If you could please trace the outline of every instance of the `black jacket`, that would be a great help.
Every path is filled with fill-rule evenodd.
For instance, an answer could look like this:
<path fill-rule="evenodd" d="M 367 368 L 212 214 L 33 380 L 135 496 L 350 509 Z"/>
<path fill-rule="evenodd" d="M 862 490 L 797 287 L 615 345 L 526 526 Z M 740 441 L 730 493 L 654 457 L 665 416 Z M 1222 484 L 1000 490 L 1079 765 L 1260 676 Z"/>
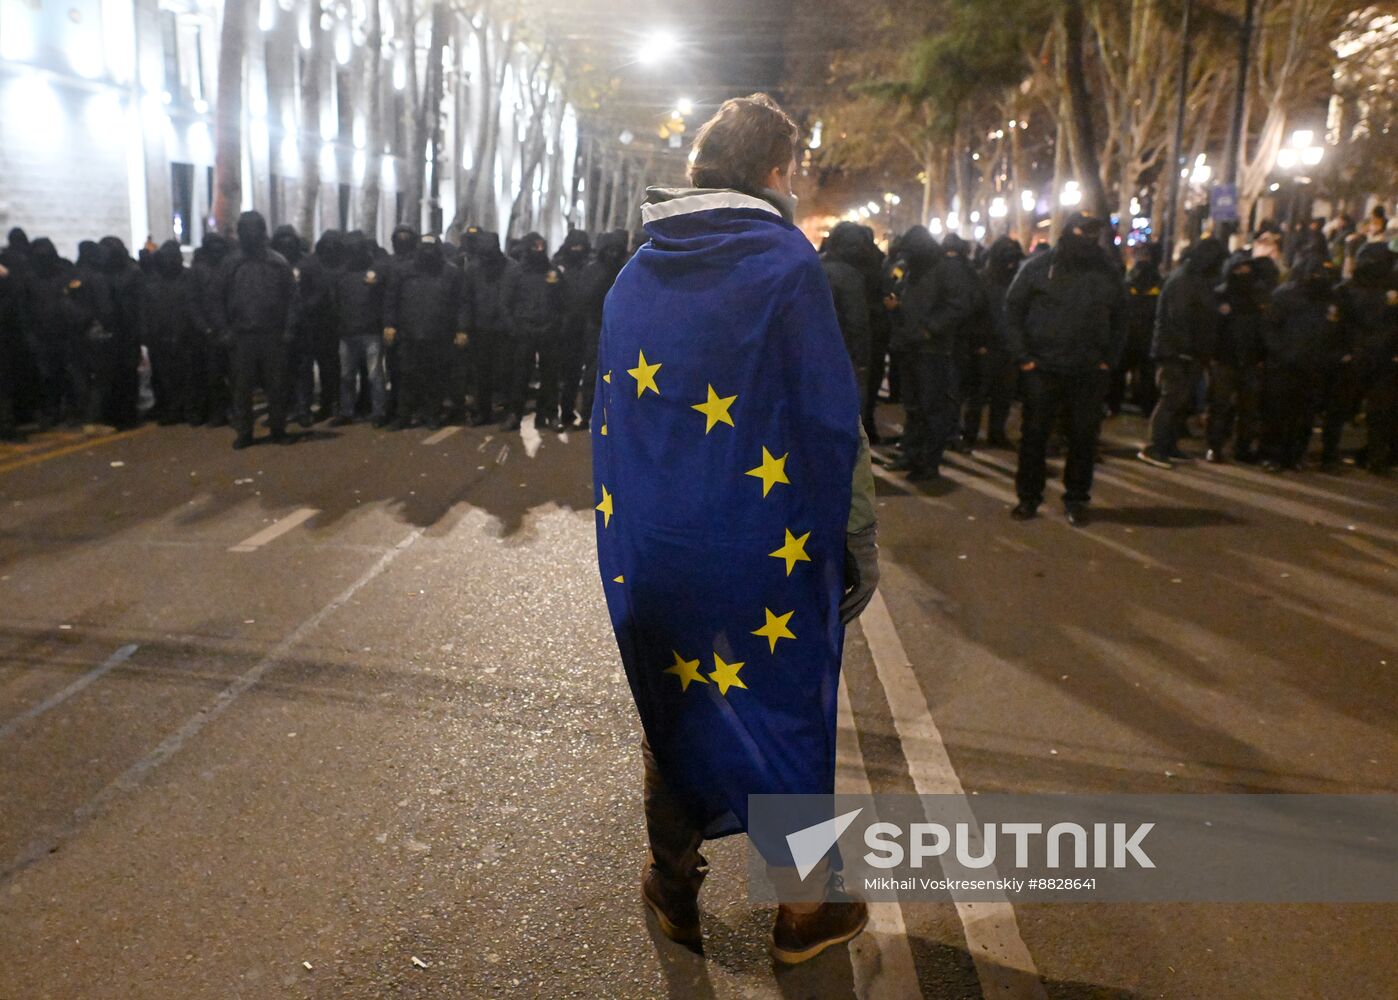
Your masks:
<path fill-rule="evenodd" d="M 333 316 L 335 333 L 341 340 L 364 336 L 380 336 L 385 326 L 384 309 L 387 283 L 367 251 L 351 254 L 343 269 L 333 272 L 332 283 Z"/>
<path fill-rule="evenodd" d="M 384 325 L 396 329 L 400 336 L 409 341 L 446 343 L 452 338 L 460 318 L 463 278 L 462 272 L 443 258 L 438 247 L 436 255 L 425 244 L 418 252 L 413 264 L 400 269 L 388 289 L 384 310 Z"/>
<path fill-rule="evenodd" d="M 969 350 L 973 333 L 983 339 L 977 328 L 984 322 L 985 293 L 978 276 L 965 253 L 966 243 L 953 234 L 943 242 L 936 265 L 924 276 L 910 284 L 902 299 L 903 327 L 895 342 L 896 348 L 946 356 L 963 357 Z"/>
<path fill-rule="evenodd" d="M 1214 351 L 1219 318 L 1219 304 L 1215 296 L 1219 268 L 1225 255 L 1222 244 L 1212 238 L 1202 240 L 1191 248 L 1182 265 L 1174 271 L 1166 282 L 1159 299 L 1150 356 L 1156 361 L 1177 360 L 1202 362 L 1211 358 Z"/>
<path fill-rule="evenodd" d="M 1357 254 L 1355 273 L 1339 290 L 1345 300 L 1346 312 L 1354 327 L 1354 348 L 1358 359 L 1368 365 L 1386 363 L 1398 354 L 1398 278 L 1394 271 L 1395 255 L 1382 244 L 1369 242 Z"/>
<path fill-rule="evenodd" d="M 510 321 L 504 305 L 503 296 L 508 276 L 519 265 L 506 257 L 500 248 L 498 234 L 482 231 L 477 234 L 475 258 L 467 268 L 464 280 L 462 304 L 462 316 L 458 324 L 459 328 L 469 333 L 500 334 L 509 331 Z"/>
<path fill-rule="evenodd" d="M 986 292 L 986 311 L 982 346 L 997 354 L 1007 354 L 1009 350 L 1009 333 L 1006 307 L 1008 291 L 1025 257 L 1022 247 L 1017 241 L 1007 237 L 1001 237 L 989 248 L 983 279 Z"/>
<path fill-rule="evenodd" d="M 1315 255 L 1306 255 L 1299 261 L 1291 280 L 1279 287 L 1272 297 L 1269 322 L 1265 332 L 1266 361 L 1270 365 L 1286 368 L 1322 368 L 1339 362 L 1354 351 L 1351 323 L 1347 322 L 1344 300 L 1331 283 L 1329 276 L 1334 270 L 1332 262 Z"/>
<path fill-rule="evenodd" d="M 548 337 L 556 335 L 561 328 L 565 286 L 564 276 L 545 259 L 541 261 L 527 254 L 519 266 L 507 272 L 502 293 L 502 302 L 509 320 L 511 334 L 516 336 L 539 335 Z"/>
<path fill-rule="evenodd" d="M 282 256 L 268 247 L 249 253 L 237 247 L 225 259 L 217 275 L 212 301 L 214 325 L 225 338 L 261 336 L 291 337 L 295 313 L 293 308 L 296 294 L 296 283 L 291 267 Z"/>
<path fill-rule="evenodd" d="M 1261 363 L 1264 356 L 1265 331 L 1270 300 L 1267 275 L 1247 252 L 1241 252 L 1231 257 L 1225 269 L 1224 282 L 1215 290 L 1219 306 L 1219 318 L 1213 361 L 1237 368 L 1249 368 Z"/>
<path fill-rule="evenodd" d="M 864 233 L 858 226 L 848 222 L 838 224 L 827 239 L 822 256 L 822 264 L 831 289 L 836 314 L 852 364 L 858 370 L 866 370 L 870 363 L 871 336 L 866 274 L 860 266 L 864 257 Z"/>
<path fill-rule="evenodd" d="M 1019 271 L 1007 294 L 1006 313 L 1010 352 L 1020 366 L 1031 362 L 1048 373 L 1080 374 L 1104 364 L 1115 368 L 1123 349 L 1126 331 L 1125 286 L 1119 271 L 1101 251 L 1075 266 L 1058 266 L 1060 248 L 1030 256 Z"/>
<path fill-rule="evenodd" d="M 173 240 L 165 242 L 154 254 L 151 269 L 145 277 L 141 310 L 142 328 L 142 342 L 148 345 L 175 346 L 186 344 L 201 329 L 197 303 L 197 294 L 193 278 L 184 267 L 179 244 Z"/>

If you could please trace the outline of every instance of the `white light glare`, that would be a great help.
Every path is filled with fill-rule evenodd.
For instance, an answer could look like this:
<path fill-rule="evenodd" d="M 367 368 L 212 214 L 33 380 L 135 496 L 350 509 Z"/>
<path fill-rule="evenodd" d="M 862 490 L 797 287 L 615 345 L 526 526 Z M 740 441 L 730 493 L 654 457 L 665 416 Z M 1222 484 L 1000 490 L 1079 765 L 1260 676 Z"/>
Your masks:
<path fill-rule="evenodd" d="M 1035 194 L 1029 190 L 1022 190 L 1020 197 L 1021 207 L 1024 212 L 1034 212 L 1037 200 Z"/>
<path fill-rule="evenodd" d="M 1288 148 L 1283 148 L 1278 152 L 1276 162 L 1278 167 L 1284 170 L 1291 170 L 1297 165 L 1299 158 L 1296 150 Z"/>
<path fill-rule="evenodd" d="M 1313 145 L 1314 141 L 1314 134 L 1312 130 L 1296 130 L 1291 137 L 1291 145 L 1297 149 L 1305 149 Z"/>
<path fill-rule="evenodd" d="M 1004 198 L 998 197 L 993 199 L 988 209 L 989 216 L 993 219 L 998 219 L 1005 218 L 1008 213 L 1008 206 Z"/>
<path fill-rule="evenodd" d="M 1324 146 L 1311 146 L 1301 150 L 1301 158 L 1303 163 L 1308 166 L 1318 166 L 1324 157 Z"/>
<path fill-rule="evenodd" d="M 940 218 L 933 217 L 929 222 L 929 231 L 935 236 L 941 235 L 944 230 L 943 224 Z"/>
<path fill-rule="evenodd" d="M 690 99 L 682 96 L 676 103 L 676 108 L 680 116 L 687 116 L 692 114 L 694 110 L 694 102 Z"/>
<path fill-rule="evenodd" d="M 1082 200 L 1082 193 L 1078 182 L 1074 181 L 1067 181 L 1060 195 L 1060 204 L 1065 207 L 1071 207 L 1080 204 Z"/>
<path fill-rule="evenodd" d="M 654 65 L 670 57 L 678 47 L 678 40 L 672 32 L 662 30 L 654 32 L 644 38 L 637 49 L 636 56 L 637 61 L 643 65 Z"/>

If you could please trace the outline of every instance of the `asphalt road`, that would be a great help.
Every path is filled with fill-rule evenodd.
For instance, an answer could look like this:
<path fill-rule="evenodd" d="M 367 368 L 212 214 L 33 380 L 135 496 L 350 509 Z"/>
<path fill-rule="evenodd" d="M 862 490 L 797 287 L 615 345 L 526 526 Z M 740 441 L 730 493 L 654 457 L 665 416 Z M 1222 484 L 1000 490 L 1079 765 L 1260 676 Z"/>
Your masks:
<path fill-rule="evenodd" d="M 637 727 L 606 618 L 595 565 L 587 435 L 501 435 L 497 429 L 384 433 L 362 426 L 234 453 L 227 432 L 155 428 L 96 442 L 56 437 L 0 452 L 0 999 L 323 997 L 745 997 L 1362 998 L 1398 995 L 1398 905 L 1024 905 L 966 913 L 949 904 L 876 908 L 875 932 L 799 968 L 775 971 L 764 947 L 771 911 L 747 902 L 742 844 L 733 839 L 710 845 L 702 957 L 660 939 L 636 896 L 643 859 Z M 946 481 L 923 491 L 881 474 L 883 597 L 849 640 L 840 787 L 893 792 L 949 781 L 971 795 L 988 791 L 1398 792 L 1398 485 L 1358 474 L 1272 477 L 1240 466 L 1152 470 L 1126 458 L 1140 426 L 1126 419 L 1109 423 L 1094 525 L 1075 531 L 1054 512 L 1026 526 L 1007 519 L 1013 454 L 991 450 L 951 461 Z"/>

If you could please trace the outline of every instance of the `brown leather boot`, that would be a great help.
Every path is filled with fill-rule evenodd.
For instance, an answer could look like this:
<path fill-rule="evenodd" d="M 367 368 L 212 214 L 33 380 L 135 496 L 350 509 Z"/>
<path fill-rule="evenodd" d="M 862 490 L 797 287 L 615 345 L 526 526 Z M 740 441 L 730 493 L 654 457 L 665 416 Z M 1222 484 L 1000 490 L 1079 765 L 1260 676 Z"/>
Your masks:
<path fill-rule="evenodd" d="M 837 901 L 824 902 L 812 911 L 802 912 L 786 905 L 779 906 L 773 929 L 772 952 L 777 961 L 789 965 L 799 964 L 813 958 L 828 948 L 852 940 L 865 929 L 869 916 L 866 902 L 840 892 Z"/>
<path fill-rule="evenodd" d="M 697 899 L 698 894 L 697 887 L 675 886 L 666 882 L 654 866 L 648 865 L 643 875 L 641 886 L 641 892 L 644 902 L 654 915 L 663 934 L 675 942 L 694 948 L 702 946 L 702 937 Z"/>

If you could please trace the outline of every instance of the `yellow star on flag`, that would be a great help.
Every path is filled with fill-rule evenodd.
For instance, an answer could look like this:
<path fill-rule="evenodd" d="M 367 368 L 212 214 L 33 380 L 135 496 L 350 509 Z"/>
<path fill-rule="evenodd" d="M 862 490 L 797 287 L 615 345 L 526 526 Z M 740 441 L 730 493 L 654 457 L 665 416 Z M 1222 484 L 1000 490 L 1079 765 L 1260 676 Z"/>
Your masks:
<path fill-rule="evenodd" d="M 785 472 L 785 465 L 790 453 L 785 454 L 779 458 L 774 458 L 764 446 L 762 452 L 763 460 L 760 466 L 746 472 L 745 475 L 761 479 L 763 483 L 763 494 L 765 498 L 775 484 L 791 484 Z"/>
<path fill-rule="evenodd" d="M 712 385 L 708 385 L 708 400 L 701 404 L 696 404 L 691 407 L 704 414 L 706 418 L 706 425 L 705 434 L 709 433 L 717 424 L 721 422 L 734 427 L 733 419 L 728 411 L 738 396 L 719 397 Z"/>
<path fill-rule="evenodd" d="M 785 559 L 786 565 L 786 575 L 790 575 L 796 563 L 800 561 L 810 561 L 810 557 L 805 553 L 804 546 L 812 533 L 808 532 L 798 538 L 792 535 L 789 529 L 785 529 L 785 540 L 783 546 L 769 555 L 775 558 Z"/>
<path fill-rule="evenodd" d="M 620 575 L 613 579 L 613 583 L 624 584 L 624 575 Z"/>
<path fill-rule="evenodd" d="M 697 682 L 706 684 L 710 683 L 699 671 L 699 659 L 689 661 L 685 660 L 677 651 L 674 651 L 675 663 L 663 672 L 667 674 L 672 674 L 678 677 L 682 685 L 682 692 L 686 691 L 691 682 Z"/>
<path fill-rule="evenodd" d="M 612 377 L 612 372 L 610 370 L 602 376 L 603 382 L 610 385 Z"/>
<path fill-rule="evenodd" d="M 609 526 L 610 517 L 614 514 L 613 498 L 605 486 L 601 486 L 603 499 L 595 508 L 598 511 L 602 512 L 604 516 L 604 527 Z"/>
<path fill-rule="evenodd" d="M 628 370 L 628 374 L 632 375 L 637 383 L 637 398 L 641 397 L 647 388 L 659 395 L 659 391 L 655 379 L 655 375 L 662 366 L 661 364 L 647 364 L 643 351 L 639 351 L 638 367 Z"/>
<path fill-rule="evenodd" d="M 763 627 L 750 633 L 768 639 L 771 653 L 775 653 L 775 648 L 779 639 L 796 639 L 795 635 L 788 629 L 788 623 L 795 613 L 790 611 L 784 615 L 776 615 L 769 609 L 764 609 L 766 621 Z"/>
<path fill-rule="evenodd" d="M 714 657 L 715 669 L 709 676 L 719 687 L 721 695 L 725 695 L 730 687 L 737 687 L 746 690 L 746 686 L 737 675 L 743 666 L 743 662 L 728 664 L 715 652 Z"/>

